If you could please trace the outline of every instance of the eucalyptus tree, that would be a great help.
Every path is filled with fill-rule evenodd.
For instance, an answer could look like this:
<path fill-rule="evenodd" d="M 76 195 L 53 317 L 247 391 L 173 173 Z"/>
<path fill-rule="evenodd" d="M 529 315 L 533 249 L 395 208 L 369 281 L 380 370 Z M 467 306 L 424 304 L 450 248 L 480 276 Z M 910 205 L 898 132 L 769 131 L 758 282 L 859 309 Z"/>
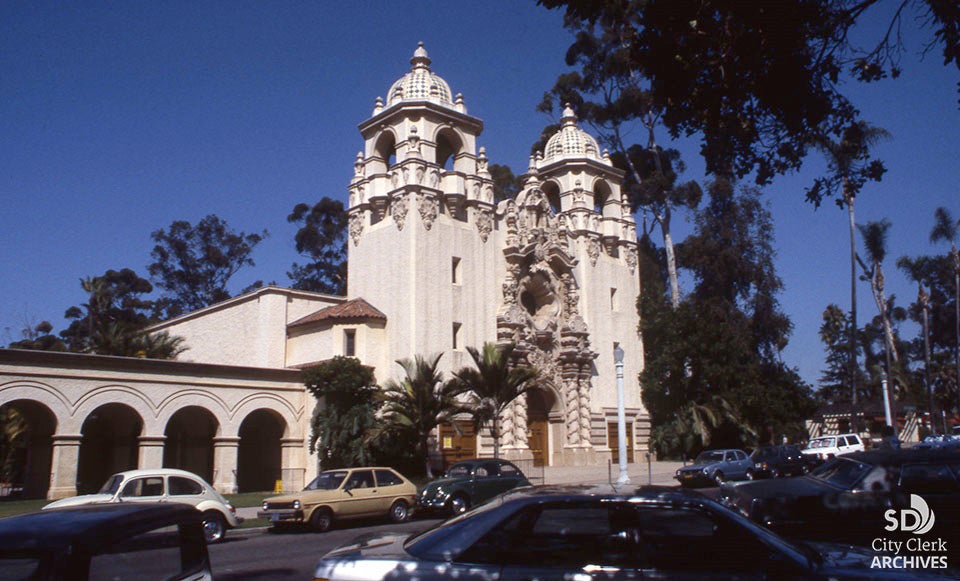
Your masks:
<path fill-rule="evenodd" d="M 958 401 L 958 408 L 960 408 L 960 251 L 957 247 L 958 237 L 960 233 L 960 220 L 955 221 L 948 210 L 943 207 L 938 207 L 935 211 L 935 225 L 930 234 L 930 239 L 933 243 L 944 241 L 950 243 L 955 280 L 955 295 L 954 299 L 955 313 L 955 340 L 956 386 Z"/>
<path fill-rule="evenodd" d="M 401 359 L 396 361 L 404 370 L 405 376 L 401 381 L 389 380 L 377 395 L 381 403 L 380 414 L 383 424 L 375 437 L 380 438 L 396 435 L 410 438 L 416 442 L 417 455 L 422 459 L 426 475 L 432 479 L 433 473 L 429 456 L 429 438 L 441 423 L 450 423 L 456 426 L 454 419 L 456 415 L 468 411 L 457 399 L 462 389 L 454 382 L 446 382 L 437 367 L 442 353 L 425 357 L 418 355 L 413 359 Z"/>
<path fill-rule="evenodd" d="M 501 434 L 501 415 L 513 401 L 537 387 L 540 374 L 535 368 L 525 365 L 517 365 L 512 356 L 516 344 L 499 345 L 487 341 L 480 350 L 473 347 L 466 347 L 476 367 L 465 367 L 454 373 L 454 381 L 460 390 L 468 396 L 467 405 L 478 429 L 489 424 L 494 446 L 494 457 L 499 458 Z"/>
<path fill-rule="evenodd" d="M 295 263 L 287 274 L 296 289 L 332 294 L 345 294 L 347 277 L 347 238 L 348 216 L 341 201 L 324 197 L 312 207 L 304 203 L 297 204 L 288 216 L 287 222 L 300 225 L 294 239 L 297 252 L 309 261 L 304 264 Z"/>

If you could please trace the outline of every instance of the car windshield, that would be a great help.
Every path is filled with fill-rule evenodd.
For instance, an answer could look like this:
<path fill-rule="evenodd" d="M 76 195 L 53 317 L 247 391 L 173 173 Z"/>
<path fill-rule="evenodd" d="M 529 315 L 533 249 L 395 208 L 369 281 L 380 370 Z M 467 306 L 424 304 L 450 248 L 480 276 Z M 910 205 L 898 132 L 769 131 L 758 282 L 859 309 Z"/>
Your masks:
<path fill-rule="evenodd" d="M 821 466 L 811 473 L 812 477 L 843 489 L 850 489 L 871 469 L 871 465 L 863 462 L 859 462 L 845 458 L 837 458 Z"/>
<path fill-rule="evenodd" d="M 305 487 L 305 490 L 333 490 L 339 488 L 347 475 L 347 471 L 330 471 L 321 473 Z"/>
<path fill-rule="evenodd" d="M 99 491 L 99 494 L 107 494 L 112 495 L 116 493 L 119 489 L 120 485 L 123 480 L 123 476 L 119 474 L 115 474 L 108 479 L 104 484 Z"/>
<path fill-rule="evenodd" d="M 754 451 L 751 455 L 751 459 L 758 460 L 772 458 L 777 456 L 776 448 L 767 448 L 760 448 Z"/>
<path fill-rule="evenodd" d="M 448 469 L 445 475 L 449 477 L 456 476 L 466 476 L 470 475 L 472 468 L 472 464 L 457 464 Z"/>
<path fill-rule="evenodd" d="M 698 464 L 702 463 L 717 462 L 722 461 L 724 456 L 722 451 L 706 451 L 699 454 L 694 462 Z"/>

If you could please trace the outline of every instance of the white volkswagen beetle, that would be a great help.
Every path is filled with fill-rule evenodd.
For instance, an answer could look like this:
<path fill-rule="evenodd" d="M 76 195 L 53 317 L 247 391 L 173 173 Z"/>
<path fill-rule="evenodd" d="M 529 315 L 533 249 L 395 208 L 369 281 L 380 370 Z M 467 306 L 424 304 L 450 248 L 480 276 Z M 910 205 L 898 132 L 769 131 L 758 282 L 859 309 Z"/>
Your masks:
<path fill-rule="evenodd" d="M 176 469 L 143 469 L 122 472 L 112 475 L 96 494 L 83 495 L 57 500 L 43 507 L 45 509 L 92 504 L 130 502 L 144 503 L 151 502 L 175 502 L 195 506 L 203 515 L 203 528 L 208 543 L 216 543 L 223 539 L 227 529 L 239 526 L 243 519 L 237 516 L 235 507 L 203 479 L 193 473 Z"/>

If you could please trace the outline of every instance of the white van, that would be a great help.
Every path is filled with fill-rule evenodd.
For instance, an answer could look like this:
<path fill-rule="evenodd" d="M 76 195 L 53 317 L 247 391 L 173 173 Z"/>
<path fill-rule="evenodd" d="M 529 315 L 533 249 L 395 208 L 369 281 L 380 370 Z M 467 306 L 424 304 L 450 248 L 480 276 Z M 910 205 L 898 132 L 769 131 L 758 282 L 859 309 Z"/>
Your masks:
<path fill-rule="evenodd" d="M 824 436 L 811 439 L 807 446 L 802 452 L 807 458 L 822 461 L 837 456 L 865 450 L 865 446 L 858 435 L 850 433 L 833 436 Z"/>

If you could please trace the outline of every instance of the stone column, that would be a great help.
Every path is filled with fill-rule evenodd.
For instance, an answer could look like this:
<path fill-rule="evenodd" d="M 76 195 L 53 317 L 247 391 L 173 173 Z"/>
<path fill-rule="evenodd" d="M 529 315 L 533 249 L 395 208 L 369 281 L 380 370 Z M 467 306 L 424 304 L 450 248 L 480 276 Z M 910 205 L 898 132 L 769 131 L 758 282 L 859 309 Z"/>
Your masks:
<path fill-rule="evenodd" d="M 77 495 L 76 483 L 78 471 L 79 452 L 82 435 L 78 434 L 57 434 L 52 437 L 52 471 L 47 499 L 53 500 Z"/>
<path fill-rule="evenodd" d="M 238 492 L 237 474 L 240 437 L 218 437 L 213 439 L 214 449 L 214 473 L 212 487 L 222 494 L 234 494 Z"/>
<path fill-rule="evenodd" d="M 283 491 L 290 492 L 302 490 L 305 484 L 304 480 L 305 472 L 305 468 L 303 464 L 304 442 L 302 438 L 283 438 L 280 440 L 281 448 L 281 475 Z"/>
<path fill-rule="evenodd" d="M 163 467 L 163 455 L 166 436 L 162 435 L 145 435 L 139 437 L 139 452 L 138 469 L 154 469 Z"/>

